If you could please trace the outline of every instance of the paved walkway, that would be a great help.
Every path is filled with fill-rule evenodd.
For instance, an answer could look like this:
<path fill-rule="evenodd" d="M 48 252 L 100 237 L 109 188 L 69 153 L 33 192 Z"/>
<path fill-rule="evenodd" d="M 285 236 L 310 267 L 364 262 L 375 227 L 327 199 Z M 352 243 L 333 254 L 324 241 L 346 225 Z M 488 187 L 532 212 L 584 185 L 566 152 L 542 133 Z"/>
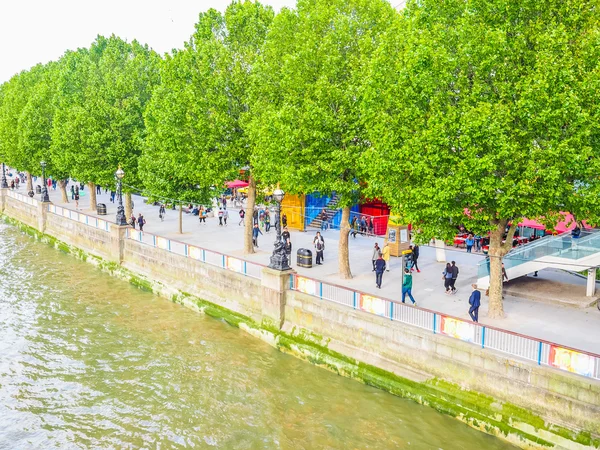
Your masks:
<path fill-rule="evenodd" d="M 593 307 L 583 309 L 542 303 L 506 295 L 504 304 L 506 317 L 500 320 L 487 319 L 487 297 L 482 297 L 483 304 L 480 310 L 480 322 L 523 334 L 600 354 L 600 311 Z M 217 218 L 208 218 L 206 224 L 200 224 L 198 218 L 184 213 L 183 220 L 183 234 L 178 233 L 178 211 L 168 210 L 164 222 L 159 221 L 158 207 L 145 204 L 142 197 L 133 196 L 136 216 L 141 212 L 147 220 L 145 231 L 180 241 L 210 249 L 264 264 L 268 264 L 275 235 L 275 228 L 259 237 L 259 247 L 256 254 L 246 256 L 242 253 L 243 235 L 237 210 L 230 210 L 229 226 L 219 227 Z M 307 269 L 297 267 L 295 261 L 295 251 L 301 247 L 313 249 L 312 240 L 316 230 L 307 232 L 290 231 L 293 248 L 292 266 L 300 274 L 392 299 L 399 299 L 401 291 L 400 258 L 392 258 L 390 272 L 384 273 L 382 290 L 375 288 L 375 277 L 371 267 L 372 248 L 376 241 L 383 247 L 383 238 L 363 237 L 350 238 L 350 257 L 353 280 L 342 280 L 337 274 L 337 247 L 339 232 L 334 230 L 324 231 L 326 245 L 324 265 Z M 447 260 L 454 259 L 459 267 L 460 273 L 456 285 L 458 289 L 457 295 L 449 296 L 444 293 L 442 274 L 444 264 L 435 261 L 435 248 L 422 246 L 419 261 L 421 273 L 413 273 L 413 293 L 419 306 L 469 320 L 468 309 L 468 299 L 471 291 L 470 284 L 476 281 L 477 264 L 484 256 L 447 249 Z M 110 202 L 109 195 L 104 193 L 98 196 L 98 202 L 107 204 L 108 218 L 113 219 L 116 213 L 116 205 Z M 60 191 L 50 191 L 51 201 L 58 205 L 75 209 L 74 203 L 62 204 L 60 200 Z M 87 187 L 80 201 L 80 211 L 90 214 Z M 579 282 L 574 281 L 573 288 L 584 289 Z"/>

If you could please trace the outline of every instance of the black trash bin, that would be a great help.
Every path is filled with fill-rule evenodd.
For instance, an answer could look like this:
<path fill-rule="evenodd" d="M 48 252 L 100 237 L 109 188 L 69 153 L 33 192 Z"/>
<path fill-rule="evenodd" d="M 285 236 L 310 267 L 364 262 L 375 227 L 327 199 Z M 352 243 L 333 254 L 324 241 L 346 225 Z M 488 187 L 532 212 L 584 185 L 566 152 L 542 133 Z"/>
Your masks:
<path fill-rule="evenodd" d="M 311 268 L 312 266 L 312 251 L 307 249 L 301 248 L 297 250 L 297 265 L 300 267 Z"/>
<path fill-rule="evenodd" d="M 41 187 L 42 186 L 38 185 L 36 187 L 36 194 L 41 194 L 42 190 L 41 192 Z"/>
<path fill-rule="evenodd" d="M 107 213 L 107 211 L 106 204 L 102 203 L 98 203 L 97 206 L 97 214 L 100 215 L 106 215 Z"/>

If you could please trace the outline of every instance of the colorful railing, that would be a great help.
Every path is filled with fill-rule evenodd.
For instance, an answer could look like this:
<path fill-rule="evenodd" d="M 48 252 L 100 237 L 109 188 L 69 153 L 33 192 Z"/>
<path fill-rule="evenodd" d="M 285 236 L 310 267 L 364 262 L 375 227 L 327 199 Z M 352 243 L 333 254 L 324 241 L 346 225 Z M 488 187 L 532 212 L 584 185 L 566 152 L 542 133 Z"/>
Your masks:
<path fill-rule="evenodd" d="M 73 220 L 89 226 L 95 228 L 108 232 L 110 231 L 110 222 L 72 210 L 54 205 L 49 203 L 48 208 L 48 212 L 54 214 Z"/>
<path fill-rule="evenodd" d="M 199 261 L 244 275 L 252 278 L 261 279 L 263 265 L 251 262 L 224 254 L 160 236 L 150 233 L 132 229 L 127 229 L 127 238 L 141 243 L 165 250 L 172 253 Z"/>
<path fill-rule="evenodd" d="M 38 204 L 38 200 L 34 198 L 28 196 L 17 192 L 12 190 L 8 190 L 7 193 L 8 196 L 24 203 L 28 204 L 32 206 L 36 206 Z"/>
<path fill-rule="evenodd" d="M 364 312 L 376 315 L 450 337 L 462 340 L 486 349 L 491 349 L 531 361 L 539 365 L 544 365 L 600 380 L 600 355 L 595 354 L 493 327 L 483 325 L 422 308 L 408 305 L 398 301 L 375 296 L 318 280 L 293 274 L 290 278 L 290 289 L 294 290 Z"/>
<path fill-rule="evenodd" d="M 485 349 L 490 349 L 546 366 L 600 380 L 600 355 L 505 330 L 468 321 L 438 312 L 405 304 L 399 301 L 375 296 L 370 294 L 314 279 L 294 274 L 290 276 L 289 288 L 324 300 L 331 301 L 362 312 L 379 316 L 467 342 Z M 160 236 L 128 228 L 126 238 L 189 258 L 254 278 L 261 279 L 263 265 Z M 111 224 L 103 220 L 64 208 L 49 204 L 47 211 L 108 232 Z M 9 190 L 9 196 L 29 204 L 38 204 L 36 200 Z"/>

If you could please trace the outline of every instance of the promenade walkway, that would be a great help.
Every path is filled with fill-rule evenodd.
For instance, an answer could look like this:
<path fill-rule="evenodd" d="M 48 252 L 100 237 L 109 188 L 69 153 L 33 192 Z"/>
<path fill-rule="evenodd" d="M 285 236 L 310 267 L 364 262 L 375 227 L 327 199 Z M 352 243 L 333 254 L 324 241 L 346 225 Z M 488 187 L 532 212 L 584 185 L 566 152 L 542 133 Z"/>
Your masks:
<path fill-rule="evenodd" d="M 494 326 L 541 339 L 600 354 L 600 312 L 594 307 L 582 309 L 565 306 L 547 304 L 506 295 L 504 304 L 506 317 L 498 321 L 487 318 L 487 297 L 483 296 L 479 319 L 482 324 Z M 206 224 L 200 224 L 198 217 L 183 213 L 183 234 L 178 234 L 178 211 L 168 210 L 163 223 L 158 216 L 158 207 L 146 204 L 141 196 L 133 196 L 135 216 L 142 212 L 147 222 L 144 231 L 172 239 L 235 256 L 266 265 L 272 252 L 275 230 L 260 236 L 257 252 L 251 255 L 243 255 L 243 228 L 239 224 L 238 209 L 229 209 L 230 218 L 227 226 L 219 227 L 217 218 L 208 218 Z M 339 231 L 329 230 L 323 233 L 326 244 L 324 265 L 311 268 L 296 267 L 296 250 L 303 247 L 313 249 L 312 241 L 316 231 L 300 232 L 291 230 L 293 249 L 292 266 L 299 274 L 380 296 L 398 300 L 401 296 L 401 274 L 399 258 L 392 258 L 389 272 L 384 273 L 382 289 L 377 289 L 371 266 L 372 249 L 375 242 L 383 246 L 383 238 L 357 236 L 350 239 L 350 256 L 353 279 L 345 281 L 338 276 L 337 251 Z M 476 281 L 477 264 L 483 256 L 448 249 L 447 260 L 455 260 L 461 272 L 456 284 L 458 291 L 456 295 L 449 296 L 444 293 L 442 274 L 444 264 L 435 261 L 435 248 L 422 246 L 419 262 L 421 273 L 413 273 L 413 294 L 419 306 L 468 320 L 468 299 L 471 292 L 470 284 Z M 98 195 L 98 202 L 107 204 L 108 216 L 96 216 L 114 220 L 117 206 L 110 202 L 109 194 Z M 59 190 L 49 192 L 52 203 L 75 210 L 75 203 L 62 204 Z M 91 215 L 87 186 L 80 200 L 80 211 Z M 574 285 L 573 289 L 586 289 L 582 280 Z"/>

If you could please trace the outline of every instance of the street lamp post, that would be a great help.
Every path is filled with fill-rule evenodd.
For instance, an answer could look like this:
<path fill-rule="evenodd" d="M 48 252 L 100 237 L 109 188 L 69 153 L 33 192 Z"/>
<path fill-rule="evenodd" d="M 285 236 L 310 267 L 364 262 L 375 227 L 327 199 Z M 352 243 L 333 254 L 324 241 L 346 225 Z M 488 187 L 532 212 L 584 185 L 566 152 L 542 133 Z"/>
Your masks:
<path fill-rule="evenodd" d="M 116 188 L 117 190 L 117 195 L 118 203 L 116 219 L 116 224 L 120 226 L 124 226 L 128 225 L 125 215 L 125 211 L 123 206 L 122 195 L 122 180 L 126 173 L 119 167 L 115 173 L 115 177 L 117 184 Z"/>
<path fill-rule="evenodd" d="M 3 161 L 2 164 L 2 172 L 1 183 L 0 187 L 4 189 L 6 189 L 9 187 L 7 182 L 6 175 L 5 163 Z"/>
<path fill-rule="evenodd" d="M 50 202 L 49 196 L 48 193 L 47 184 L 45 174 L 46 161 L 41 161 L 40 166 L 41 164 L 42 170 L 42 185 L 43 183 L 42 190 L 42 195 L 41 200 L 43 203 Z"/>
<path fill-rule="evenodd" d="M 284 191 L 277 187 L 273 194 L 273 197 L 277 203 L 276 216 L 276 239 L 274 243 L 274 249 L 270 261 L 269 268 L 282 271 L 291 269 L 289 265 L 287 254 L 285 250 L 285 243 L 282 242 L 281 237 L 281 222 L 280 218 L 281 210 L 281 204 L 285 195 Z"/>

